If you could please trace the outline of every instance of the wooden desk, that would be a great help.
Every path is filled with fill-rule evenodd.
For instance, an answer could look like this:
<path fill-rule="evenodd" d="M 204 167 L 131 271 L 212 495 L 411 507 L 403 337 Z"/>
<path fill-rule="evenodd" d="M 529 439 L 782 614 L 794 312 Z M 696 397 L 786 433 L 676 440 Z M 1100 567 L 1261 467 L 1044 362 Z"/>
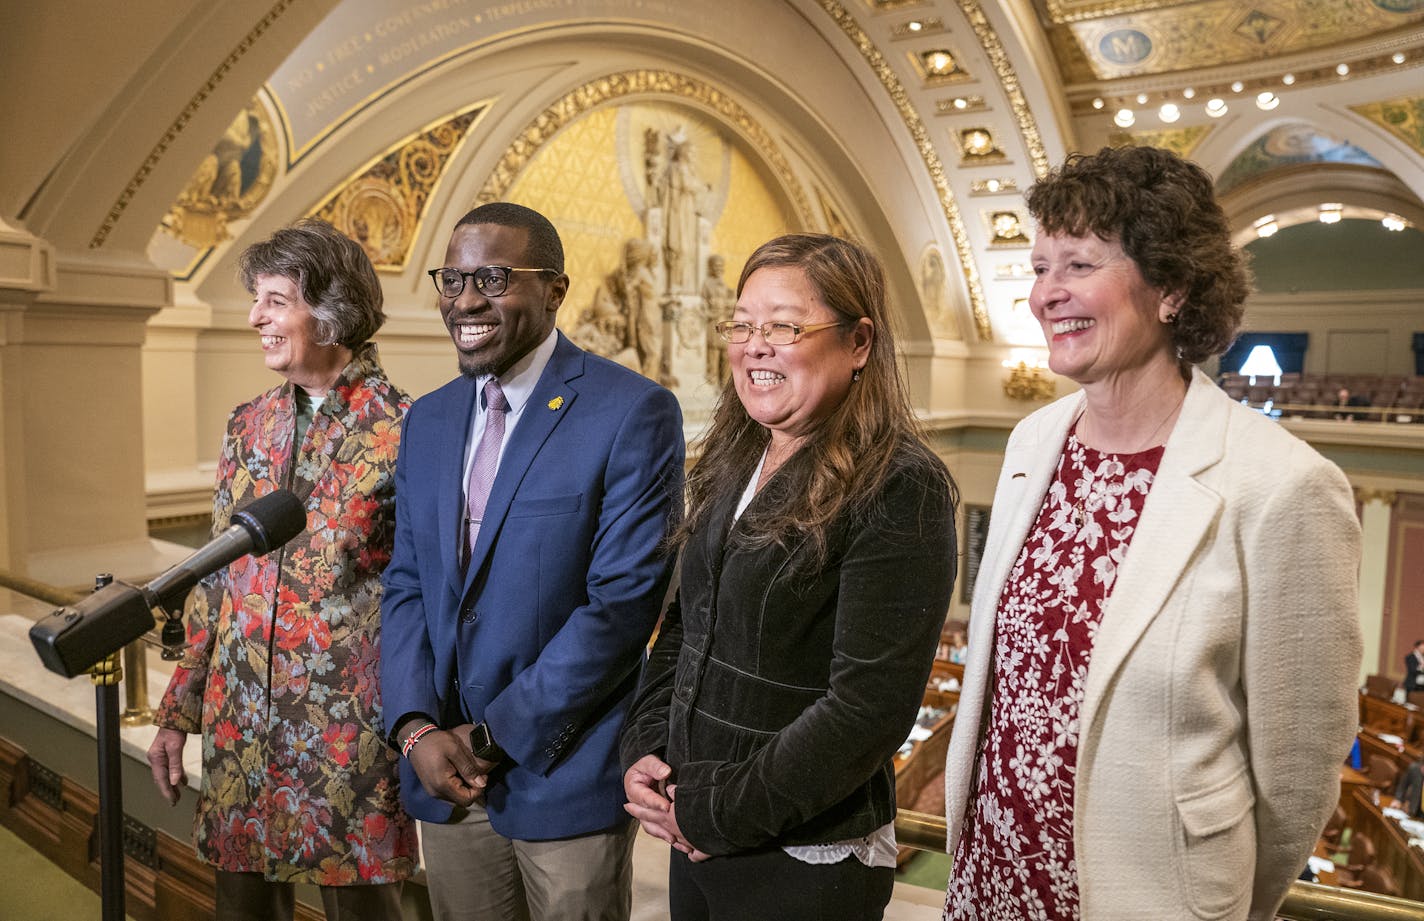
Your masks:
<path fill-rule="evenodd" d="M 1352 794 L 1355 818 L 1352 828 L 1352 834 L 1367 833 L 1376 846 L 1377 863 L 1389 870 L 1400 887 L 1400 894 L 1405 898 L 1424 902 L 1424 852 L 1409 845 L 1407 836 L 1394 820 L 1384 815 L 1367 791 L 1357 788 Z"/>
<path fill-rule="evenodd" d="M 932 666 L 931 682 L 936 682 L 952 677 L 962 684 L 964 676 L 964 665 L 960 663 L 955 663 L 942 659 L 935 659 Z"/>
<path fill-rule="evenodd" d="M 1356 790 L 1363 791 L 1364 796 L 1369 797 L 1371 786 L 1368 776 L 1348 765 L 1342 765 L 1340 772 L 1340 778 L 1341 786 L 1339 803 L 1346 815 L 1346 826 L 1355 828 L 1355 802 L 1353 796 Z"/>
<path fill-rule="evenodd" d="M 959 697 L 959 691 L 943 691 L 933 688 L 927 688 L 922 701 L 925 705 L 952 712 L 957 709 Z"/>
<path fill-rule="evenodd" d="M 1325 885 L 1339 887 L 1338 872 L 1333 869 L 1316 873 L 1318 883 Z M 1334 862 L 1323 842 L 1318 842 L 1312 856 L 1331 861 L 1333 867 Z"/>
<path fill-rule="evenodd" d="M 1424 738 L 1420 738 L 1424 730 L 1424 712 L 1413 706 L 1394 703 L 1388 700 L 1361 693 L 1359 697 L 1359 720 L 1361 726 L 1376 732 L 1383 732 L 1399 736 L 1405 740 L 1406 747 L 1413 749 L 1417 760 L 1420 748 L 1424 746 Z"/>
<path fill-rule="evenodd" d="M 1373 755 L 1383 756 L 1394 764 L 1401 774 L 1411 764 L 1420 759 L 1416 750 L 1412 752 L 1408 746 L 1403 750 L 1382 739 L 1373 731 L 1367 728 L 1361 730 L 1357 735 L 1361 748 L 1362 762 L 1367 768 Z M 1386 789 L 1386 794 L 1393 791 Z"/>

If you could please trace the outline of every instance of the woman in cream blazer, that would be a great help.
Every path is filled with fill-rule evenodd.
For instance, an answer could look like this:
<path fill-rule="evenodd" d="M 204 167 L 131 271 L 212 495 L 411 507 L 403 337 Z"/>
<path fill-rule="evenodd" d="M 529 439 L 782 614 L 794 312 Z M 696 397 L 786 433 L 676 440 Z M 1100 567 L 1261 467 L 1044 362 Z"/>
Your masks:
<path fill-rule="evenodd" d="M 1156 409 L 1120 451 L 1127 457 L 1169 431 L 1125 555 L 1118 562 L 1095 632 L 1076 707 L 1076 776 L 1070 779 L 1071 848 L 1063 864 L 1076 864 L 1076 896 L 1045 916 L 1091 919 L 1270 919 L 1301 869 L 1339 795 L 1338 771 L 1357 728 L 1356 686 L 1362 649 L 1356 615 L 1360 533 L 1350 486 L 1339 469 L 1277 423 L 1231 400 L 1198 369 L 1185 374 L 1181 341 L 1158 378 L 1169 416 Z M 986 734 L 994 717 L 996 665 L 1015 677 L 1034 656 L 996 664 L 1002 610 L 1019 557 L 1049 496 L 1068 437 L 1108 440 L 1109 424 L 1092 415 L 1104 363 L 1134 335 L 1141 341 L 1158 324 L 1171 344 L 1183 301 L 1142 284 L 1131 251 L 1070 220 L 1041 228 L 1033 259 L 1039 278 L 1029 303 L 1045 326 L 1053 369 L 1082 382 L 1085 388 L 1030 415 L 1012 432 L 994 498 L 990 529 L 974 593 L 965 676 L 945 769 L 949 852 L 973 831 Z M 1163 151 L 1131 148 L 1077 161 L 1062 170 L 1098 171 L 1109 184 L 1147 176 L 1121 211 L 1135 215 L 1150 210 L 1161 171 L 1184 173 L 1192 183 L 1200 170 Z M 985 875 L 1025 900 L 1029 874 L 1011 845 L 984 855 L 980 840 L 979 864 L 995 870 L 951 886 L 947 917 L 983 917 L 1006 900 L 984 890 Z M 1011 782 L 1007 809 L 1002 786 L 977 829 L 984 840 L 1009 840 L 1036 805 Z M 1145 321 L 1111 312 L 1136 310 L 1104 299 L 1107 273 L 1132 280 L 1133 304 L 1146 300 Z M 1131 407 L 1152 392 L 1120 388 L 1109 393 Z M 1054 901 L 1058 889 L 1045 885 L 1027 900 Z M 1031 837 L 1022 849 L 1036 859 L 1041 848 Z M 1041 224 L 1046 203 L 1029 195 Z M 1210 203 L 1210 183 L 1202 173 L 1201 196 Z M 1158 360 L 1149 352 L 1123 367 Z"/>

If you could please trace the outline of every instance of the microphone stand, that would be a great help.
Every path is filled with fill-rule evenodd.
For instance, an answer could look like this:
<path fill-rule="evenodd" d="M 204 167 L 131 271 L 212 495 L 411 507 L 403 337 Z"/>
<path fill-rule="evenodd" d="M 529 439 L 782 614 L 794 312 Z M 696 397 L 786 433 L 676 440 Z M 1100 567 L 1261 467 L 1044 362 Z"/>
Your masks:
<path fill-rule="evenodd" d="M 98 747 L 99 824 L 102 921 L 125 921 L 125 872 L 122 836 L 123 820 L 119 727 L 120 723 L 118 686 L 122 678 L 120 652 L 116 650 L 88 670 L 95 688 L 96 710 L 96 732 Z M 112 574 L 96 575 L 95 590 L 112 583 Z"/>

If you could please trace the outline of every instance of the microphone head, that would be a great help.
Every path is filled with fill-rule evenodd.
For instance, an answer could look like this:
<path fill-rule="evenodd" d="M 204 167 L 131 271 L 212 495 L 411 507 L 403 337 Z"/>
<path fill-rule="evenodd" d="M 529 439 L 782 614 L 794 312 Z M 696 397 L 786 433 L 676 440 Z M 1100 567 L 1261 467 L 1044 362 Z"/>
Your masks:
<path fill-rule="evenodd" d="M 251 537 L 253 542 L 252 555 L 259 556 L 287 542 L 305 529 L 307 521 L 306 512 L 302 502 L 289 490 L 279 489 L 250 503 L 232 516 L 232 524 L 242 527 Z"/>

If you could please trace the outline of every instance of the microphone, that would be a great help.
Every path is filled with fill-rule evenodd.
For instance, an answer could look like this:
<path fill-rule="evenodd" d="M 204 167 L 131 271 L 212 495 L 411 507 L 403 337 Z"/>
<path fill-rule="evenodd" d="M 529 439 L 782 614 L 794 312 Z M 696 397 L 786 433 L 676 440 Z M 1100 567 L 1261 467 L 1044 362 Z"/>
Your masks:
<path fill-rule="evenodd" d="M 117 580 L 75 603 L 60 608 L 33 626 L 28 634 L 44 666 L 65 677 L 74 677 L 154 627 L 152 608 L 176 606 L 199 580 L 244 555 L 263 555 L 299 534 L 306 527 L 306 513 L 302 502 L 289 490 L 278 490 L 249 504 L 233 515 L 231 526 L 196 552 L 140 588 Z M 163 639 L 168 646 L 176 623 L 178 647 L 183 640 L 181 620 L 175 617 L 165 624 Z"/>
<path fill-rule="evenodd" d="M 154 606 L 170 609 L 182 602 L 191 588 L 207 575 L 246 554 L 260 556 L 280 546 L 301 532 L 306 527 L 306 512 L 300 500 L 289 490 L 277 490 L 250 503 L 231 517 L 232 525 L 186 559 L 157 576 L 144 588 L 155 600 Z"/>

